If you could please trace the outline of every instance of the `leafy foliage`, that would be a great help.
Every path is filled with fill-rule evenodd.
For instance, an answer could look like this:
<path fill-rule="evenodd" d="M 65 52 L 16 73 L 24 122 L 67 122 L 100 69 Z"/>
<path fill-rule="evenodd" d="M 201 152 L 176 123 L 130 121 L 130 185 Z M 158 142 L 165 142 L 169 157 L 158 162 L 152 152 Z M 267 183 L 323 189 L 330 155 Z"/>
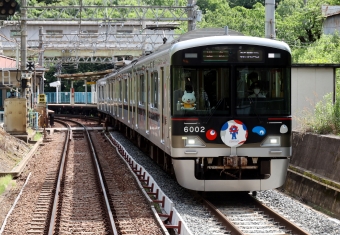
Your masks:
<path fill-rule="evenodd" d="M 319 40 L 314 43 L 310 44 L 310 46 L 299 50 L 293 50 L 293 59 L 295 63 L 340 63 L 340 54 L 335 52 L 340 51 L 340 37 L 337 33 L 333 35 L 322 35 Z"/>
<path fill-rule="evenodd" d="M 302 130 L 318 134 L 331 134 L 340 135 L 340 95 L 337 95 L 335 102 L 333 104 L 333 94 L 330 93 L 324 96 L 322 100 L 317 103 L 313 112 L 306 111 L 304 115 L 300 118 L 300 122 L 302 126 Z"/>
<path fill-rule="evenodd" d="M 253 9 L 247 9 L 243 7 L 239 6 L 232 8 L 227 4 L 221 5 L 214 11 L 206 10 L 203 20 L 199 24 L 200 28 L 215 27 L 222 27 L 227 26 L 232 29 L 241 32 L 246 35 L 264 37 L 264 22 L 255 19 L 264 19 L 265 13 L 265 8 L 260 3 L 256 3 Z"/>

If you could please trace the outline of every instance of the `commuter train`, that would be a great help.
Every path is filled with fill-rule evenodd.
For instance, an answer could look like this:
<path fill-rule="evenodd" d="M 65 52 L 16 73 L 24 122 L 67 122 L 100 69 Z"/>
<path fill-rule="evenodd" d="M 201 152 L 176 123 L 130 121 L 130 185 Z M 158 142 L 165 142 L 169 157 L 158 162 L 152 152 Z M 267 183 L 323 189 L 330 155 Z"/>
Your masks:
<path fill-rule="evenodd" d="M 166 170 L 175 174 L 177 182 L 185 188 L 197 191 L 248 191 L 253 192 L 277 188 L 284 184 L 292 150 L 291 83 L 291 52 L 288 44 L 276 40 L 254 37 L 226 35 L 212 36 L 211 31 L 200 30 L 187 33 L 170 43 L 165 43 L 152 53 L 137 59 L 97 81 L 98 111 L 127 136 L 148 153 L 150 157 Z"/>

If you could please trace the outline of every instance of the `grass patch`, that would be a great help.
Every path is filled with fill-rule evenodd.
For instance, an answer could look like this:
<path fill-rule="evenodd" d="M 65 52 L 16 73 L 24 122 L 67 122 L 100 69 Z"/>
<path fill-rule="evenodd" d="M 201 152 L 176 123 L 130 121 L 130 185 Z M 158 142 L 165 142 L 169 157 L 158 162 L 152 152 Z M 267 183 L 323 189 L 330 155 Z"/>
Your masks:
<path fill-rule="evenodd" d="M 313 110 L 306 110 L 302 111 L 302 115 L 298 116 L 297 120 L 301 127 L 301 131 L 308 132 L 316 134 L 325 134 L 325 135 L 329 134 L 340 135 L 340 71 L 338 68 L 336 71 L 335 92 L 330 93 L 325 95 L 313 108 Z"/>
<path fill-rule="evenodd" d="M 316 104 L 313 112 L 306 112 L 302 117 L 298 119 L 302 127 L 302 131 L 309 132 L 317 134 L 329 134 L 340 135 L 340 93 L 336 98 L 334 103 L 333 100 L 333 96 L 331 93 L 324 96 L 323 99 Z"/>
<path fill-rule="evenodd" d="M 33 141 L 37 141 L 41 139 L 43 135 L 41 132 L 36 132 L 36 133 L 33 138 Z"/>
<path fill-rule="evenodd" d="M 3 177 L 0 177 L 0 195 L 4 193 L 7 187 L 12 180 L 12 176 L 11 175 L 7 175 Z"/>

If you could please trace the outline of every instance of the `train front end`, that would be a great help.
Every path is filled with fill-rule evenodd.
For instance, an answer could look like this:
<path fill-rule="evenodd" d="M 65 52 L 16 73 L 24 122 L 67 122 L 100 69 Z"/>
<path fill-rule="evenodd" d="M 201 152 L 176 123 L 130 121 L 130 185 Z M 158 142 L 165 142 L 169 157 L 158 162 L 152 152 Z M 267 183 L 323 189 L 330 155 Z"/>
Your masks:
<path fill-rule="evenodd" d="M 285 181 L 289 161 L 292 151 L 291 85 L 291 59 L 290 50 L 286 44 L 272 40 L 247 37 L 221 37 L 192 40 L 175 45 L 172 49 L 171 70 L 171 157 L 177 180 L 183 187 L 198 191 L 257 191 L 271 189 L 280 187 Z"/>

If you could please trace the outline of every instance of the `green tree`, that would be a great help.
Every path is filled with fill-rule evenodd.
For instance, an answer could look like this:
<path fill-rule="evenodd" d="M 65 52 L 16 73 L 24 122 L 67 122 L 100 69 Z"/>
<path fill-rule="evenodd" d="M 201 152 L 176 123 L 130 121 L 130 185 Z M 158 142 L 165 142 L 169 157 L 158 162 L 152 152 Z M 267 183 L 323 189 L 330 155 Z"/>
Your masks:
<path fill-rule="evenodd" d="M 264 25 L 265 9 L 263 5 L 257 2 L 252 9 L 248 9 L 243 7 L 238 6 L 233 8 L 230 7 L 228 3 L 216 5 L 216 10 L 214 11 L 207 10 L 207 11 L 199 25 L 201 28 L 214 27 L 222 27 L 227 26 L 231 29 L 238 31 L 246 35 L 253 36 L 264 37 Z M 258 19 L 264 19 L 262 21 Z"/>
<path fill-rule="evenodd" d="M 335 63 L 340 64 L 340 54 L 336 52 L 340 50 L 340 37 L 337 33 L 333 35 L 322 35 L 320 39 L 306 47 L 302 50 L 293 50 L 293 62 L 296 63 Z"/>
<path fill-rule="evenodd" d="M 265 0 L 230 0 L 228 1 L 230 6 L 233 7 L 237 6 L 241 6 L 248 9 L 252 9 L 255 4 L 257 3 L 261 3 L 263 5 L 265 4 Z"/>
<path fill-rule="evenodd" d="M 307 43 L 308 44 L 314 42 L 319 39 L 322 33 L 322 28 L 323 18 L 321 14 L 321 6 L 326 2 L 321 0 L 312 0 L 308 1 L 308 4 L 304 4 L 304 2 L 299 0 L 283 0 L 278 6 L 276 11 L 277 35 L 278 38 L 284 40 L 290 44 L 303 43 L 301 44 Z"/>

